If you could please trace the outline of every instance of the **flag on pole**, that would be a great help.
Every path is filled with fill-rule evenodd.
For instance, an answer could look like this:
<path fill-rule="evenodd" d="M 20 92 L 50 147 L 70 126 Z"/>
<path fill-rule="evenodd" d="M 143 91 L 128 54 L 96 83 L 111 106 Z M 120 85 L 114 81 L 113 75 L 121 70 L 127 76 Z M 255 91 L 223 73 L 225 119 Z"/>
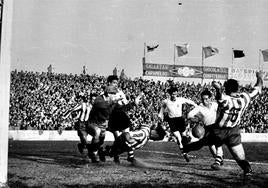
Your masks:
<path fill-rule="evenodd" d="M 203 47 L 203 49 L 204 57 L 207 58 L 213 56 L 218 53 L 219 53 L 219 50 L 216 48 L 209 46 L 205 47 Z"/>
<path fill-rule="evenodd" d="M 243 51 L 244 50 L 233 50 L 234 56 L 234 58 L 240 58 L 245 57 L 245 55 Z"/>
<path fill-rule="evenodd" d="M 176 48 L 178 57 L 184 56 L 184 55 L 188 54 L 188 46 L 190 45 L 187 44 L 185 44 L 181 46 L 177 46 L 176 44 Z"/>
<path fill-rule="evenodd" d="M 160 45 L 158 44 L 154 46 L 148 46 L 147 44 L 147 52 L 151 52 L 155 50 L 155 49 Z"/>
<path fill-rule="evenodd" d="M 263 57 L 263 61 L 266 62 L 268 61 L 268 49 L 264 50 L 261 50 Z"/>
<path fill-rule="evenodd" d="M 48 71 L 48 73 L 52 73 L 52 65 L 50 64 L 47 69 Z"/>

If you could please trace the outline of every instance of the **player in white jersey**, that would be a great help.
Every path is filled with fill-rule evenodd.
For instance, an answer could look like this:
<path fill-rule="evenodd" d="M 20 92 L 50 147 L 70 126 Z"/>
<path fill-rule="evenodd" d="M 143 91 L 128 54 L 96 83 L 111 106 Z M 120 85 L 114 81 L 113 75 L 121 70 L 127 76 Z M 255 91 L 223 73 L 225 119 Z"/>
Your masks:
<path fill-rule="evenodd" d="M 86 122 L 88 121 L 90 112 L 92 108 L 92 104 L 93 104 L 95 99 L 97 96 L 97 94 L 93 94 L 90 94 L 90 98 L 89 102 L 86 96 L 80 96 L 82 100 L 82 102 L 73 108 L 69 110 L 64 113 L 63 118 L 64 119 L 68 118 L 71 114 L 77 112 L 77 120 L 75 124 L 75 128 L 80 139 L 80 142 L 82 143 L 78 143 L 78 149 L 80 153 L 83 153 L 83 150 L 86 148 L 87 144 L 87 135 L 88 135 L 86 131 Z"/>
<path fill-rule="evenodd" d="M 243 169 L 245 177 L 248 177 L 248 175 L 251 175 L 252 170 L 250 164 L 245 158 L 245 154 L 243 146 L 241 142 L 241 136 L 239 128 L 239 123 L 243 114 L 249 105 L 252 99 L 254 99 L 257 95 L 261 93 L 263 82 L 263 76 L 261 72 L 256 73 L 257 80 L 254 89 L 250 94 L 245 92 L 241 93 L 238 92 L 239 85 L 237 80 L 231 79 L 227 80 L 224 84 L 225 94 L 223 93 L 222 88 L 220 84 L 216 82 L 212 82 L 212 86 L 216 89 L 216 98 L 218 102 L 219 106 L 219 116 L 217 119 L 215 126 L 212 130 L 212 133 L 214 137 L 215 146 L 219 146 L 225 143 L 239 166 Z M 214 169 L 219 169 L 220 167 L 218 163 L 214 163 L 211 167 Z"/>
<path fill-rule="evenodd" d="M 188 119 L 194 122 L 201 122 L 204 126 L 205 132 L 204 137 L 199 140 L 195 142 L 193 142 L 184 146 L 183 151 L 186 153 L 190 152 L 188 151 L 193 151 L 201 149 L 203 146 L 208 145 L 211 152 L 214 158 L 222 165 L 223 163 L 223 151 L 221 146 L 217 147 L 213 144 L 213 140 L 210 135 L 212 129 L 216 121 L 217 116 L 218 104 L 215 102 L 211 100 L 212 96 L 212 94 L 208 89 L 204 89 L 206 90 L 202 91 L 201 96 L 202 103 L 198 106 L 188 113 Z"/>
<path fill-rule="evenodd" d="M 185 131 L 187 126 L 185 120 L 183 116 L 182 111 L 183 104 L 187 103 L 196 107 L 197 105 L 191 100 L 187 99 L 183 97 L 177 97 L 178 93 L 178 89 L 174 87 L 170 87 L 167 92 L 170 96 L 170 98 L 164 100 L 158 116 L 162 122 L 164 119 L 164 113 L 166 110 L 168 115 L 167 119 L 171 132 L 175 137 L 180 150 L 184 149 L 183 148 L 182 140 L 182 136 Z M 187 154 L 188 153 L 183 153 L 183 155 L 187 162 L 189 162 L 189 158 Z"/>

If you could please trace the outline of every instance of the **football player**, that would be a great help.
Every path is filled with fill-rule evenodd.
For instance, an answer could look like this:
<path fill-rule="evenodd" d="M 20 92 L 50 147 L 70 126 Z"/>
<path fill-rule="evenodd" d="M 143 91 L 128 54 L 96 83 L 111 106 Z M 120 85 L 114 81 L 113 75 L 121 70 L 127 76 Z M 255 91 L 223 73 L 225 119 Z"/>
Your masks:
<path fill-rule="evenodd" d="M 159 124 L 155 126 L 151 126 L 147 124 L 142 124 L 138 129 L 131 131 L 122 133 L 121 135 L 117 137 L 112 146 L 106 146 L 105 150 L 103 154 L 112 157 L 115 155 L 119 155 L 127 151 L 128 155 L 127 161 L 133 163 L 135 159 L 134 158 L 134 151 L 141 148 L 148 143 L 149 139 L 153 140 L 154 141 L 163 140 L 166 134 L 165 131 L 160 124 Z"/>
<path fill-rule="evenodd" d="M 106 130 L 108 126 L 108 121 L 112 110 L 117 101 L 115 100 L 114 96 L 117 92 L 117 88 L 113 86 L 107 86 L 105 89 L 104 93 L 98 96 L 95 100 L 90 113 L 86 127 L 86 132 L 92 136 L 91 144 L 88 144 L 87 147 L 88 151 L 88 155 L 93 163 L 98 163 L 99 159 L 97 155 L 99 150 L 101 146 L 104 142 Z"/>
<path fill-rule="evenodd" d="M 166 99 L 163 101 L 161 109 L 158 116 L 159 116 L 161 123 L 164 119 L 164 113 L 166 109 L 168 115 L 167 119 L 171 132 L 175 137 L 180 150 L 182 151 L 183 149 L 182 138 L 183 134 L 186 130 L 187 126 L 185 119 L 182 115 L 182 105 L 186 103 L 187 103 L 196 107 L 197 106 L 192 100 L 184 98 L 185 97 L 177 97 L 178 93 L 178 89 L 174 87 L 170 87 L 167 91 L 170 97 L 171 98 Z M 183 156 L 188 163 L 190 160 L 187 153 L 182 153 Z"/>
<path fill-rule="evenodd" d="M 244 176 L 245 178 L 251 175 L 252 173 L 251 165 L 249 163 L 245 158 L 245 154 L 243 146 L 241 142 L 241 136 L 239 128 L 239 123 L 243 114 L 248 107 L 251 101 L 255 99 L 261 92 L 263 84 L 263 76 L 262 72 L 256 72 L 257 81 L 253 91 L 249 93 L 245 92 L 238 92 L 239 86 L 238 81 L 234 79 L 228 79 L 224 84 L 225 94 L 219 82 L 212 82 L 212 86 L 216 89 L 216 98 L 218 102 L 220 110 L 219 112 L 219 116 L 216 121 L 215 127 L 211 130 L 214 137 L 214 142 L 216 146 L 220 146 L 225 143 L 233 157 L 244 172 Z M 211 167 L 214 169 L 220 169 L 220 164 L 216 161 Z"/>
<path fill-rule="evenodd" d="M 88 101 L 87 97 L 83 95 L 84 96 L 80 96 L 82 100 L 81 104 L 79 104 L 73 108 L 69 110 L 64 113 L 63 118 L 64 119 L 68 118 L 71 114 L 77 112 L 77 120 L 75 124 L 75 128 L 80 139 L 80 143 L 78 143 L 78 149 L 81 154 L 82 154 L 84 149 L 86 148 L 87 142 L 87 135 L 88 135 L 86 131 L 86 122 L 88 121 L 90 112 L 92 108 L 92 104 L 93 104 L 95 99 L 97 96 L 97 94 L 95 93 L 91 93 Z"/>
<path fill-rule="evenodd" d="M 206 89 L 201 92 L 201 99 L 202 103 L 198 106 L 188 113 L 188 120 L 196 122 L 200 122 L 204 125 L 205 133 L 203 137 L 197 141 L 191 143 L 184 146 L 183 150 L 186 154 L 190 151 L 198 150 L 202 148 L 203 146 L 208 145 L 211 152 L 216 161 L 218 161 L 220 165 L 223 165 L 223 151 L 221 146 L 217 147 L 216 148 L 213 142 L 213 138 L 211 138 L 211 130 L 213 127 L 216 121 L 217 115 L 218 105 L 216 102 L 212 101 L 212 93 L 207 89 Z"/>

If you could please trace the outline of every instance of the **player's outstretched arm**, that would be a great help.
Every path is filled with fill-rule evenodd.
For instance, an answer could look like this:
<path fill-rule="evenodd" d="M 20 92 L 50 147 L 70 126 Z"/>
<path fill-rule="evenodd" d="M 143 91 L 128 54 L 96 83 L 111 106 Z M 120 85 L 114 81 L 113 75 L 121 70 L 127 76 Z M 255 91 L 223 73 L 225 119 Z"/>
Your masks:
<path fill-rule="evenodd" d="M 199 110 L 197 107 L 195 108 L 188 113 L 187 118 L 189 120 L 194 122 L 198 122 L 199 121 L 198 112 L 199 114 Z"/>
<path fill-rule="evenodd" d="M 260 70 L 260 72 L 256 72 L 256 76 L 257 80 L 253 91 L 250 93 L 249 94 L 249 95 L 251 98 L 254 97 L 260 93 L 261 93 L 262 88 L 263 84 L 263 74 Z"/>
<path fill-rule="evenodd" d="M 185 103 L 187 103 L 194 106 L 195 107 L 197 107 L 197 104 L 193 101 L 189 99 L 185 98 Z"/>
<path fill-rule="evenodd" d="M 142 91 L 135 99 L 135 104 L 138 105 L 139 105 L 140 101 L 141 103 L 142 98 L 144 95 L 144 93 Z"/>
<path fill-rule="evenodd" d="M 79 105 L 75 106 L 75 107 L 71 109 L 66 111 L 63 115 L 62 117 L 63 119 L 67 119 L 71 114 L 72 113 L 81 109 L 82 107 L 82 105 Z"/>
<path fill-rule="evenodd" d="M 263 85 L 263 72 L 259 71 L 261 72 L 256 72 L 257 81 L 255 85 L 255 86 L 260 87 L 264 86 Z"/>
<path fill-rule="evenodd" d="M 220 83 L 215 81 L 214 82 L 213 80 L 212 85 L 215 89 L 216 90 L 216 94 L 215 98 L 216 100 L 220 100 L 222 97 L 222 88 Z"/>
<path fill-rule="evenodd" d="M 163 101 L 162 104 L 161 108 L 158 114 L 159 121 L 162 122 L 164 119 L 164 113 L 166 106 L 165 101 Z"/>

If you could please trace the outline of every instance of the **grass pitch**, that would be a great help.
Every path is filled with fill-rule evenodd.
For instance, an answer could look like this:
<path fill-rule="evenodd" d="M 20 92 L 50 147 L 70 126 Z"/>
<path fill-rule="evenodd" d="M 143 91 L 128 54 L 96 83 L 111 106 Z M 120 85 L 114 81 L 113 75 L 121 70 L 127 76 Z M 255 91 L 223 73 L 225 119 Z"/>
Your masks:
<path fill-rule="evenodd" d="M 8 173 L 8 183 L 9 187 L 37 187 L 35 188 L 44 187 L 141 187 L 151 187 L 266 187 L 268 183 L 268 143 L 244 143 L 246 154 L 248 159 L 251 163 L 252 167 L 255 172 L 251 180 L 244 184 L 242 175 L 242 171 L 231 157 L 228 151 L 224 148 L 225 161 L 223 170 L 218 171 L 214 171 L 209 167 L 213 162 L 207 146 L 198 151 L 190 153 L 192 155 L 191 160 L 188 164 L 180 154 L 176 144 L 171 142 L 149 142 L 143 149 L 136 151 L 135 155 L 137 160 L 133 165 L 126 160 L 126 155 L 121 155 L 121 164 L 115 164 L 111 158 L 107 158 L 106 163 L 93 164 L 87 159 L 86 155 L 81 155 L 77 150 L 76 146 L 77 142 L 63 141 L 41 141 L 9 141 L 9 148 Z"/>

